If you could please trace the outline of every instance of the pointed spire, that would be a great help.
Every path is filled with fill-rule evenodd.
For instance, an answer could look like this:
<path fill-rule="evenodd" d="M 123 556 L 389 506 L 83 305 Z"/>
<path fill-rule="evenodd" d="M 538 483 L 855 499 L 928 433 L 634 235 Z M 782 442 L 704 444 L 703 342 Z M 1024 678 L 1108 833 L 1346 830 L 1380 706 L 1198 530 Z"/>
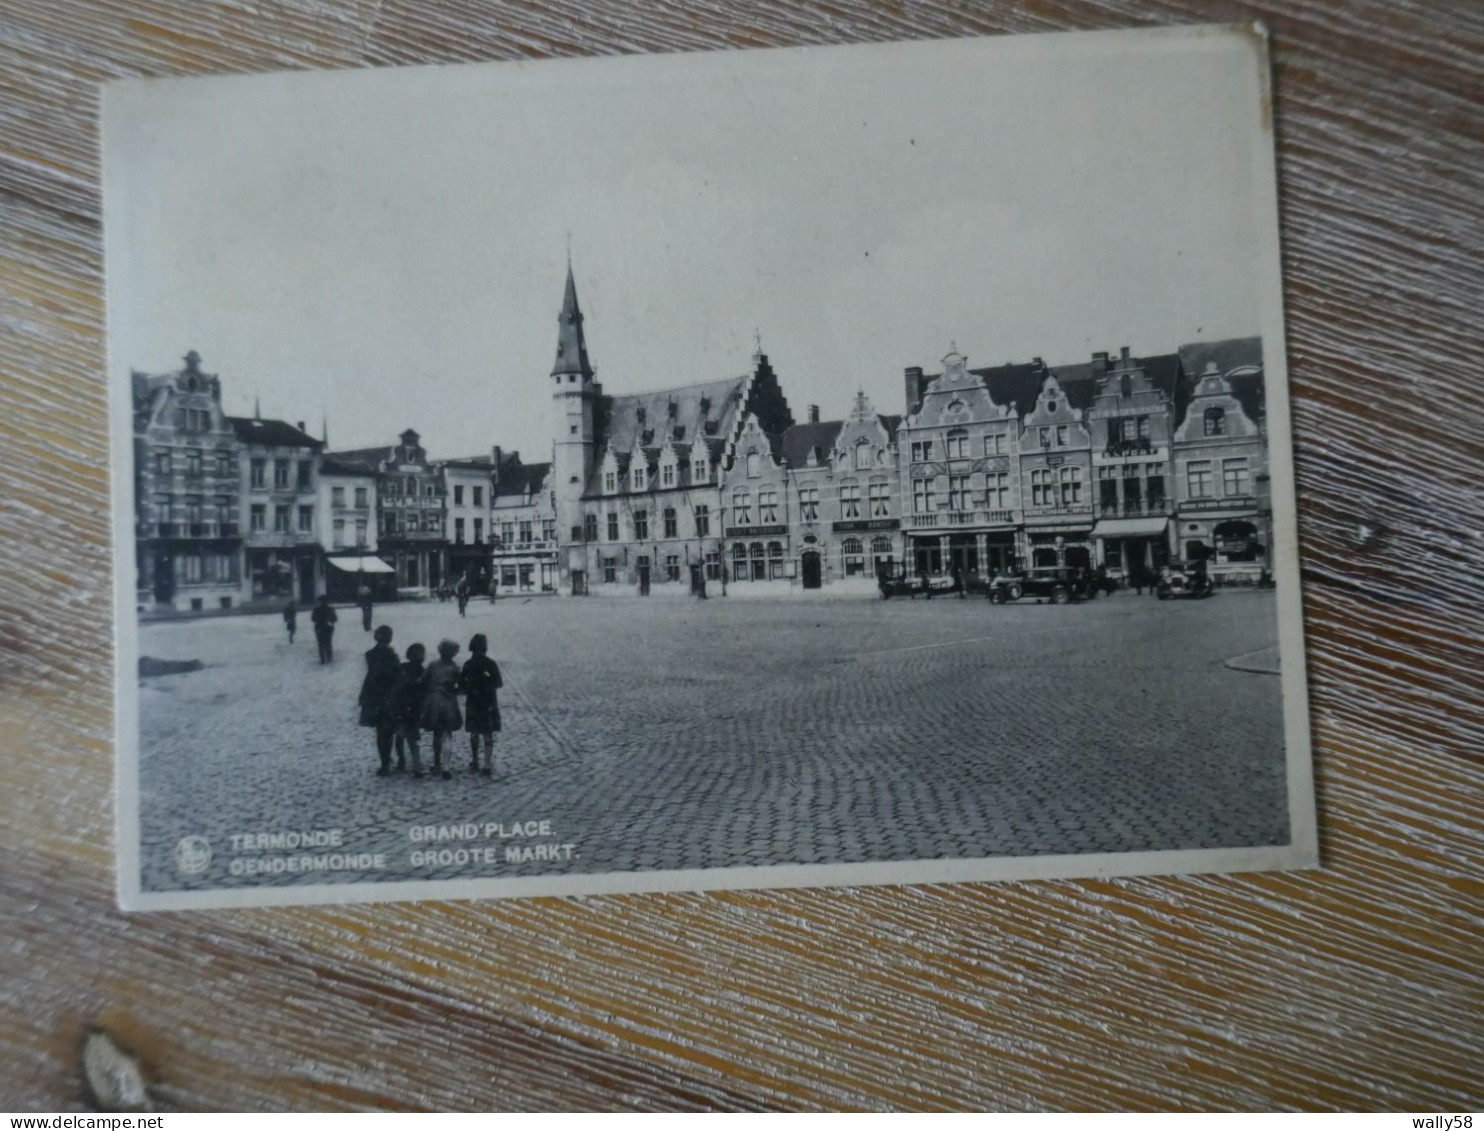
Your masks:
<path fill-rule="evenodd" d="M 260 402 L 260 397 L 255 396 L 254 413 L 254 419 L 261 419 Z"/>
<path fill-rule="evenodd" d="M 322 443 L 327 449 L 328 445 L 328 437 L 327 414 L 322 413 Z"/>
<path fill-rule="evenodd" d="M 553 376 L 579 375 L 586 380 L 592 377 L 594 371 L 589 363 L 582 325 L 583 317 L 578 302 L 573 272 L 569 262 L 562 309 L 559 317 L 559 336 L 555 362 L 551 372 Z"/>

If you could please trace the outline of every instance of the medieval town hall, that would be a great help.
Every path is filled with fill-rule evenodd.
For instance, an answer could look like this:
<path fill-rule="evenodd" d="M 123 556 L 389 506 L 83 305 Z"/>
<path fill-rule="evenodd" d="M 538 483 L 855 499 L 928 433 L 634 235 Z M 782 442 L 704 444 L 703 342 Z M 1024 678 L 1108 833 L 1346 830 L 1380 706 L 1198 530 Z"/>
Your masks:
<path fill-rule="evenodd" d="M 853 396 L 842 419 L 822 420 L 816 405 L 796 419 L 769 359 L 759 347 L 746 374 L 648 392 L 605 391 L 590 358 L 574 276 L 568 267 L 550 382 L 553 433 L 549 459 L 529 463 L 505 448 L 453 458 L 431 457 L 412 428 L 385 446 L 336 451 L 295 423 L 224 415 L 219 377 L 204 372 L 194 351 L 177 373 L 133 375 L 138 604 L 141 611 L 199 612 L 328 595 L 342 601 L 366 583 L 382 598 L 419 596 L 465 579 L 479 592 L 585 595 L 738 594 L 875 591 L 879 576 L 970 577 L 1044 565 L 1102 566 L 1114 580 L 1135 580 L 1172 560 L 1204 560 L 1219 585 L 1266 581 L 1272 536 L 1261 342 L 1256 338 L 1185 344 L 1155 357 L 1103 352 L 1077 363 L 1030 362 L 977 369 L 952 345 L 935 373 L 906 368 L 902 414 L 879 413 L 863 394 Z"/>

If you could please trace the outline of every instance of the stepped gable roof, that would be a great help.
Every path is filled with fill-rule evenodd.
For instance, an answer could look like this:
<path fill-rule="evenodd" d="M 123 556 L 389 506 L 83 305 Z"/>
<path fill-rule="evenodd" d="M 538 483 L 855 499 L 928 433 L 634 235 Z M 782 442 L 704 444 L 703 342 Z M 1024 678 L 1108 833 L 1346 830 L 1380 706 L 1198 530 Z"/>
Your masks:
<path fill-rule="evenodd" d="M 525 464 L 520 461 L 517 454 L 502 460 L 499 477 L 493 488 L 493 495 L 497 498 L 524 497 L 528 492 L 534 495 L 544 490 L 551 466 L 550 462 Z"/>
<path fill-rule="evenodd" d="M 1247 417 L 1255 422 L 1265 414 L 1265 392 L 1262 339 L 1256 336 L 1182 345 L 1179 349 L 1182 377 L 1176 399 L 1176 428 L 1183 421 L 1195 388 L 1208 364 L 1214 362 L 1219 372 L 1226 375 L 1239 368 L 1256 367 L 1259 372 L 1227 377 L 1233 393 Z"/>
<path fill-rule="evenodd" d="M 238 440 L 244 443 L 269 446 L 322 448 L 323 442 L 285 421 L 279 420 L 228 416 L 228 420 L 233 428 Z"/>
<path fill-rule="evenodd" d="M 680 429 L 679 443 L 689 445 L 697 439 L 705 439 L 714 462 L 741 411 L 750 374 L 726 379 L 669 388 L 643 393 L 599 397 L 595 415 L 595 450 L 599 455 L 584 493 L 599 495 L 601 452 L 609 446 L 622 458 L 633 452 L 636 446 L 644 447 L 651 465 L 665 443 Z M 705 429 L 708 421 L 714 422 L 712 430 Z"/>
<path fill-rule="evenodd" d="M 807 467 L 810 452 L 818 450 L 820 463 L 827 461 L 845 421 L 841 420 L 794 424 L 782 434 L 782 459 L 792 468 L 797 469 Z"/>

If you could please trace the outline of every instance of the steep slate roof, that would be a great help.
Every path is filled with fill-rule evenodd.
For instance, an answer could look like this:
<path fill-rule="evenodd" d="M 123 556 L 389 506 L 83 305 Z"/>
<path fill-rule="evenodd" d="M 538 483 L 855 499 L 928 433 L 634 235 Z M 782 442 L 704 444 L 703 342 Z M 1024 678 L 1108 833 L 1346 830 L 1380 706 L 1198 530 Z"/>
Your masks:
<path fill-rule="evenodd" d="M 877 414 L 882 425 L 890 436 L 894 439 L 897 430 L 903 418 L 902 414 Z"/>
<path fill-rule="evenodd" d="M 492 492 L 496 498 L 523 497 L 528 493 L 534 495 L 544 490 L 551 466 L 550 462 L 531 464 L 521 463 L 517 454 L 502 460 L 499 477 Z"/>
<path fill-rule="evenodd" d="M 818 449 L 821 462 L 827 460 L 834 446 L 845 421 L 838 420 L 796 424 L 786 430 L 782 436 L 782 457 L 790 467 L 796 469 L 806 467 L 808 463 L 809 453 Z"/>
<path fill-rule="evenodd" d="M 697 439 L 706 439 L 713 461 L 720 452 L 720 443 L 729 435 L 741 409 L 749 375 L 622 396 L 601 396 L 595 410 L 595 468 L 584 493 L 598 494 L 603 451 L 610 446 L 622 457 L 628 456 L 641 441 L 651 467 L 665 443 L 680 429 L 679 443 L 689 445 Z M 705 425 L 708 420 L 716 422 L 714 430 L 707 433 Z M 673 417 L 670 411 L 670 404 L 676 404 Z"/>
<path fill-rule="evenodd" d="M 377 464 L 373 461 L 350 458 L 343 458 L 343 452 L 332 455 L 327 454 L 322 460 L 321 469 L 323 474 L 358 475 L 375 476 L 378 472 Z"/>
<path fill-rule="evenodd" d="M 293 425 L 281 420 L 235 417 L 228 416 L 228 420 L 232 426 L 239 441 L 250 444 L 290 447 L 321 447 L 323 443 Z"/>
<path fill-rule="evenodd" d="M 387 446 L 340 450 L 324 453 L 325 460 L 364 468 L 374 471 L 378 470 L 380 463 L 390 458 L 394 448 L 388 444 Z"/>
<path fill-rule="evenodd" d="M 1215 362 L 1218 370 L 1224 375 L 1239 367 L 1263 367 L 1262 339 L 1258 336 L 1182 345 L 1179 350 L 1183 371 L 1183 378 L 1177 399 L 1176 426 L 1183 422 L 1193 391 L 1208 363 Z M 1265 414 L 1265 388 L 1263 372 L 1229 377 L 1233 394 L 1248 417 L 1255 422 Z"/>

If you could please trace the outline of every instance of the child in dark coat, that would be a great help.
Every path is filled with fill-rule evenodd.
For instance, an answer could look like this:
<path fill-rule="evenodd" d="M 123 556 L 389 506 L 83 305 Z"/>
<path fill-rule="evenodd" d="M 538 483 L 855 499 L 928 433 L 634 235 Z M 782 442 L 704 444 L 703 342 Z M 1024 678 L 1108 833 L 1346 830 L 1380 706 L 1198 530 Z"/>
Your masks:
<path fill-rule="evenodd" d="M 444 738 L 459 730 L 463 722 L 457 699 L 459 687 L 459 667 L 452 661 L 459 648 L 456 642 L 446 639 L 438 644 L 439 658 L 428 666 L 424 679 L 426 691 L 423 708 L 422 726 L 433 733 L 434 769 L 445 781 L 453 776 L 443 761 Z"/>
<path fill-rule="evenodd" d="M 367 671 L 359 694 L 360 726 L 374 728 L 380 766 L 378 776 L 388 776 L 391 771 L 391 755 L 396 732 L 396 722 L 388 715 L 393 691 L 398 681 L 401 665 L 397 653 L 390 645 L 393 635 L 392 628 L 384 625 L 377 628 L 374 635 L 375 645 L 365 653 Z M 405 759 L 399 759 L 398 769 L 405 769 Z"/>
<path fill-rule="evenodd" d="M 484 634 L 475 634 L 469 645 L 472 656 L 463 666 L 459 683 L 466 694 L 465 725 L 470 737 L 471 755 L 471 771 L 480 772 L 479 755 L 481 736 L 485 742 L 486 758 L 482 773 L 489 778 L 493 774 L 493 733 L 502 729 L 496 691 L 504 685 L 498 665 L 487 656 L 487 640 Z"/>
<path fill-rule="evenodd" d="M 423 663 L 426 649 L 419 642 L 408 646 L 405 662 L 401 666 L 390 696 L 387 712 L 395 728 L 395 739 L 399 768 L 405 764 L 406 753 L 410 753 L 414 778 L 422 779 L 423 774 L 419 748 L 421 715 L 423 707 L 425 670 Z"/>

